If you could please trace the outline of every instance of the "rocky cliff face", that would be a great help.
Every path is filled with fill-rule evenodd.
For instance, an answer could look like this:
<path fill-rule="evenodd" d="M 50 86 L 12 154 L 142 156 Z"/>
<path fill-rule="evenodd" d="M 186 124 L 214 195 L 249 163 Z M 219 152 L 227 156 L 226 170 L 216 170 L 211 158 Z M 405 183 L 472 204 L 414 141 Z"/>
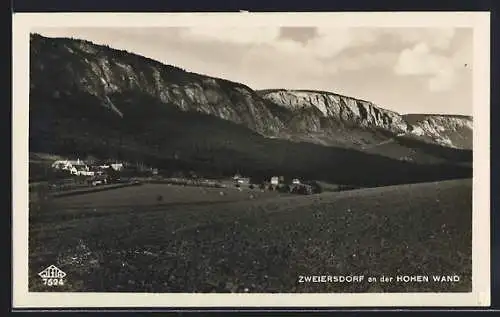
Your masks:
<path fill-rule="evenodd" d="M 434 115 L 401 115 L 395 112 L 384 109 L 370 102 L 328 92 L 295 90 L 264 90 L 259 92 L 262 97 L 282 107 L 295 113 L 315 113 L 305 117 L 308 119 L 303 121 L 301 128 L 306 132 L 314 132 L 327 131 L 333 122 L 339 123 L 346 126 L 384 130 L 392 133 L 396 136 L 412 136 L 445 146 L 472 149 L 472 132 L 473 124 L 472 117 L 462 116 Z"/>
<path fill-rule="evenodd" d="M 119 117 L 128 116 L 115 97 L 136 94 L 146 95 L 170 107 L 174 107 L 183 111 L 193 111 L 210 115 L 242 125 L 264 136 L 332 145 L 353 146 L 376 144 L 398 136 L 405 135 L 451 147 L 471 148 L 472 118 L 452 116 L 405 116 L 382 108 L 370 102 L 327 92 L 278 90 L 256 91 L 242 84 L 192 73 L 139 56 L 81 40 L 44 38 L 38 35 L 31 35 L 31 93 L 50 94 L 52 98 L 63 99 L 68 96 L 90 96 L 111 113 Z M 141 102 L 137 101 L 137 107 L 141 107 Z"/>
<path fill-rule="evenodd" d="M 415 114 L 409 114 L 404 116 L 405 120 L 411 124 L 411 130 L 408 132 L 417 137 L 422 137 L 430 141 L 446 146 L 459 148 L 472 149 L 472 141 L 473 121 L 472 117 L 466 116 L 435 115 Z"/>
<path fill-rule="evenodd" d="M 37 35 L 31 35 L 31 90 L 50 91 L 55 95 L 88 94 L 100 100 L 103 106 L 122 116 L 120 106 L 113 104 L 110 97 L 117 94 L 140 92 L 155 98 L 166 104 L 173 105 L 185 111 L 195 111 L 212 115 L 244 125 L 264 135 L 273 135 L 283 128 L 283 123 L 269 111 L 265 102 L 254 91 L 243 85 L 192 73 L 139 56 L 78 40 L 44 38 Z"/>
<path fill-rule="evenodd" d="M 293 111 L 301 111 L 313 108 L 317 109 L 322 117 L 345 123 L 362 127 L 379 127 L 395 133 L 405 133 L 408 129 L 408 125 L 402 117 L 396 113 L 376 106 L 370 102 L 327 92 L 287 90 L 281 90 L 271 91 L 261 91 L 261 96 L 266 99 Z M 322 128 L 317 125 L 310 125 L 311 129 L 317 131 Z"/>

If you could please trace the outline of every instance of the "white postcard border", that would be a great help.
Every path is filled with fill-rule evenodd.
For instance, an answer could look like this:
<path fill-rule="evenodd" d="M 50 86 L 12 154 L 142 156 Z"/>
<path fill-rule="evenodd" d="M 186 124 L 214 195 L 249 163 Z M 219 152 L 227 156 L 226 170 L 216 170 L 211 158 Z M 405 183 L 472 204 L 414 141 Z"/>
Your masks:
<path fill-rule="evenodd" d="M 455 307 L 490 306 L 490 173 L 489 169 L 490 119 L 490 12 L 368 12 L 344 13 L 30 13 L 14 14 L 13 19 L 13 187 L 13 215 L 12 220 L 13 238 L 13 308 L 111 307 L 284 307 L 353 307 L 426 306 Z M 29 57 L 29 34 L 33 27 L 140 27 L 203 26 L 214 25 L 218 27 L 243 26 L 318 26 L 341 27 L 470 27 L 474 29 L 473 108 L 474 125 L 473 166 L 473 291 L 469 293 L 421 293 L 317 294 L 205 294 L 101 293 L 28 293 L 28 169 Z"/>

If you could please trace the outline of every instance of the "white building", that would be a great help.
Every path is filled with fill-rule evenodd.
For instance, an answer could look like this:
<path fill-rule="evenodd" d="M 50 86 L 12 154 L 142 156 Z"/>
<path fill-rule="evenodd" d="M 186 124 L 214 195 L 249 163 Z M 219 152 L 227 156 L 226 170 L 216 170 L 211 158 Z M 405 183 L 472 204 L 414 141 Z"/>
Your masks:
<path fill-rule="evenodd" d="M 273 176 L 271 179 L 270 183 L 273 185 L 278 185 L 279 183 L 279 177 L 277 176 Z"/>
<path fill-rule="evenodd" d="M 292 180 L 292 184 L 298 185 L 301 184 L 300 180 L 296 178 Z"/>
<path fill-rule="evenodd" d="M 65 170 L 69 171 L 71 174 L 76 175 L 80 175 L 91 176 L 95 173 L 91 171 L 85 162 L 78 159 L 76 160 L 60 160 L 56 161 L 52 164 L 52 168 L 56 169 Z"/>
<path fill-rule="evenodd" d="M 69 170 L 71 169 L 74 161 L 64 160 L 57 160 L 52 164 L 52 168 L 57 169 L 65 170 Z"/>
<path fill-rule="evenodd" d="M 111 167 L 112 168 L 116 171 L 121 171 L 123 168 L 123 163 L 114 163 L 110 164 Z"/>
<path fill-rule="evenodd" d="M 248 178 L 241 177 L 236 179 L 235 178 L 236 183 L 241 184 L 248 184 L 250 183 L 250 179 Z"/>
<path fill-rule="evenodd" d="M 81 176 L 94 176 L 94 171 L 90 171 L 88 166 L 86 165 L 73 165 L 71 169 L 71 174 Z"/>

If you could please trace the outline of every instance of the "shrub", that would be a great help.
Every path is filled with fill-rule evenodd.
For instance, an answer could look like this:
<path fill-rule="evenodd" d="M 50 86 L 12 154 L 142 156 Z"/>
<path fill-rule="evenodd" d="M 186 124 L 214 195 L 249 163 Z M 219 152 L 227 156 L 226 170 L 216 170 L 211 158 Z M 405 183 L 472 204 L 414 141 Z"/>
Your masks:
<path fill-rule="evenodd" d="M 280 192 L 285 193 L 289 193 L 291 191 L 291 187 L 288 185 L 282 185 L 284 186 L 280 186 L 278 189 Z"/>
<path fill-rule="evenodd" d="M 73 176 L 72 175 L 70 172 L 71 171 L 56 169 L 52 169 L 52 168 L 47 171 L 47 179 L 49 182 L 53 182 L 63 179 L 65 179 Z"/>
<path fill-rule="evenodd" d="M 314 193 L 322 193 L 324 191 L 321 185 L 317 182 L 314 181 L 309 184 L 309 185 L 311 189 L 311 192 Z"/>

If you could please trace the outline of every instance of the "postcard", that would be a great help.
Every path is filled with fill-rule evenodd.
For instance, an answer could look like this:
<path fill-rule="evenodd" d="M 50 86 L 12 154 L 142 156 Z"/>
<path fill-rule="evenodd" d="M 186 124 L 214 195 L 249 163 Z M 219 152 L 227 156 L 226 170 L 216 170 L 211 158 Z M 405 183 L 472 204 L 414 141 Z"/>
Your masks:
<path fill-rule="evenodd" d="M 13 15 L 13 304 L 15 308 L 100 307 L 293 307 L 484 306 L 490 305 L 489 104 L 489 12 L 433 12 L 241 13 L 32 13 Z"/>

